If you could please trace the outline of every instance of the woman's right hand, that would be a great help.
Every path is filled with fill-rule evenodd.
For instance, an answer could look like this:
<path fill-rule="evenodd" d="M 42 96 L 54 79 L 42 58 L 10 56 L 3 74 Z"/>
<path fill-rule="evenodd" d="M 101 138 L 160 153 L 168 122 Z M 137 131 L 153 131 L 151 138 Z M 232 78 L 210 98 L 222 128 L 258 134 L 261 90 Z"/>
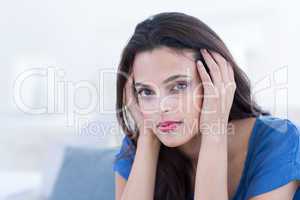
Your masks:
<path fill-rule="evenodd" d="M 135 96 L 134 94 L 133 77 L 132 72 L 125 85 L 125 88 L 123 96 L 127 107 L 135 122 L 138 128 L 139 132 L 138 139 L 138 143 L 143 142 L 152 142 L 150 143 L 155 144 L 159 145 L 160 143 L 159 139 L 157 137 L 153 131 L 153 129 L 151 121 L 146 121 Z"/>

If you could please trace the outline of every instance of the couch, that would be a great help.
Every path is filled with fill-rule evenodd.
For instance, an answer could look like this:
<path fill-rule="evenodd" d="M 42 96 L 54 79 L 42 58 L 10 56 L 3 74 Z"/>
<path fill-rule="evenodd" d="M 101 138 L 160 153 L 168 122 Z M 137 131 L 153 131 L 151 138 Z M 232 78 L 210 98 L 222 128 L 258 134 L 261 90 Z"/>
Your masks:
<path fill-rule="evenodd" d="M 64 158 L 52 191 L 49 200 L 114 200 L 114 173 L 112 169 L 113 159 L 119 148 L 120 147 L 114 147 L 102 149 L 77 147 L 67 147 L 65 150 Z"/>

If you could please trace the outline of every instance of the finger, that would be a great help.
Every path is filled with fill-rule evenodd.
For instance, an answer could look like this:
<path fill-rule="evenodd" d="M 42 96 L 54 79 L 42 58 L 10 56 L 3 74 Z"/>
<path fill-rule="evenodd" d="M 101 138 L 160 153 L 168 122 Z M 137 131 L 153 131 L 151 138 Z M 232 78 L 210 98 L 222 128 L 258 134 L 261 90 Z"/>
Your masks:
<path fill-rule="evenodd" d="M 215 84 L 219 84 L 222 80 L 221 73 L 218 66 L 210 54 L 206 49 L 201 49 L 201 52 L 206 63 L 207 64 L 210 71 L 210 73 L 212 77 L 213 83 Z"/>
<path fill-rule="evenodd" d="M 126 106 L 127 101 L 126 100 L 126 91 L 124 86 L 123 92 L 123 96 L 122 100 L 123 102 L 123 106 Z"/>
<path fill-rule="evenodd" d="M 201 79 L 203 86 L 204 87 L 209 87 L 213 88 L 213 84 L 211 79 L 203 64 L 199 59 L 197 62 L 197 69 Z"/>
<path fill-rule="evenodd" d="M 228 72 L 229 70 L 228 74 L 229 80 L 231 82 L 235 82 L 234 75 L 234 71 L 232 66 L 228 61 L 227 67 L 228 65 Z"/>
<path fill-rule="evenodd" d="M 126 90 L 127 102 L 129 105 L 129 107 L 135 110 L 139 107 L 137 103 L 134 89 L 134 84 L 133 75 L 131 74 L 128 78 L 127 82 L 125 88 L 126 86 Z"/>
<path fill-rule="evenodd" d="M 140 113 L 140 109 L 138 103 L 137 105 L 136 99 L 133 93 L 133 85 L 132 87 L 133 79 L 129 77 L 126 87 L 127 104 L 128 110 L 137 123 L 141 120 L 138 119 L 142 119 L 142 114 Z"/>
<path fill-rule="evenodd" d="M 127 81 L 125 85 L 126 96 L 126 100 L 128 104 L 133 102 L 134 98 L 133 83 L 133 79 L 132 75 L 130 75 L 127 80 Z"/>
<path fill-rule="evenodd" d="M 130 89 L 130 85 L 129 80 L 128 78 L 125 84 L 125 86 L 123 92 L 123 98 L 125 106 L 129 108 L 131 96 L 130 98 L 130 92 L 131 94 Z"/>
<path fill-rule="evenodd" d="M 229 80 L 229 74 L 228 74 L 229 72 L 227 64 L 227 62 L 223 56 L 222 56 L 218 53 L 214 51 L 210 51 L 213 56 L 213 57 L 215 60 L 219 68 L 221 73 L 222 79 L 224 82 L 228 82 Z"/>

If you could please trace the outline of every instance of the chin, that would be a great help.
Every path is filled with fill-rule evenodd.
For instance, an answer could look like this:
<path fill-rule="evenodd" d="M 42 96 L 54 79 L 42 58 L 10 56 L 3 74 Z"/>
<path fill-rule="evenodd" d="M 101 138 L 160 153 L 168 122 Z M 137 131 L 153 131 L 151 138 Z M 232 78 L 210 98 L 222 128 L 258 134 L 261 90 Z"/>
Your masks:
<path fill-rule="evenodd" d="M 179 133 L 158 133 L 157 137 L 158 137 L 161 143 L 168 147 L 178 147 L 184 144 L 189 141 L 189 138 L 183 136 L 179 134 L 180 135 L 175 135 Z"/>
<path fill-rule="evenodd" d="M 181 145 L 173 142 L 163 141 L 161 141 L 164 145 L 165 146 L 172 148 L 180 146 Z"/>

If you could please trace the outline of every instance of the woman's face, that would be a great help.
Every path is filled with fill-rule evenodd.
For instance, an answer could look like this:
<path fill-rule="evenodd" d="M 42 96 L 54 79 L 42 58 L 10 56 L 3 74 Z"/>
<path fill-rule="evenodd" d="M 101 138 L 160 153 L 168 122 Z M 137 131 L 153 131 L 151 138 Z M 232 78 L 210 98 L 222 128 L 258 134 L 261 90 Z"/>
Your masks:
<path fill-rule="evenodd" d="M 178 52 L 166 47 L 162 47 L 153 50 L 140 53 L 136 55 L 133 65 L 134 86 L 137 93 L 137 99 L 146 124 L 151 124 L 151 128 L 161 142 L 168 147 L 177 147 L 186 143 L 198 133 L 198 126 L 199 114 L 201 110 L 203 89 L 201 85 L 197 70 L 193 51 L 189 50 Z M 175 121 L 180 123 L 167 124 L 166 121 Z"/>

